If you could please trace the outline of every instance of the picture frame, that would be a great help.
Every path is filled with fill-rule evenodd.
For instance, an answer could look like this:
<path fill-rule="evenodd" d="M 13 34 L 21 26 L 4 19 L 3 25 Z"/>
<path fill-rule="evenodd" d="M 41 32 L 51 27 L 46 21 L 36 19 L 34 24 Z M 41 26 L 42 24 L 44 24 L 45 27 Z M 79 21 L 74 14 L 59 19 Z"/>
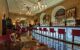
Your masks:
<path fill-rule="evenodd" d="M 76 13 L 76 7 L 72 7 L 74 8 L 71 8 L 65 11 L 66 19 L 66 26 L 76 26 L 76 16 L 77 18 Z"/>
<path fill-rule="evenodd" d="M 74 8 L 71 8 L 65 11 L 66 17 L 67 18 L 72 17 L 76 18 L 76 7 L 72 7 Z"/>

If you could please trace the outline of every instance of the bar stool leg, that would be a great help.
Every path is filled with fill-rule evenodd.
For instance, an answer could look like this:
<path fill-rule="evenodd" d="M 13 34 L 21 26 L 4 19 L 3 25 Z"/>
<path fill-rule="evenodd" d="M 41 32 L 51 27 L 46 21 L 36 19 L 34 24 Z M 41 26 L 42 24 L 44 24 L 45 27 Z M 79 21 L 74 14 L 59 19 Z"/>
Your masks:
<path fill-rule="evenodd" d="M 74 44 L 74 36 L 72 36 L 72 41 Z M 74 45 L 72 43 L 72 50 L 74 50 Z"/>
<path fill-rule="evenodd" d="M 54 44 L 55 50 L 56 48 L 56 40 Z M 54 37 L 56 38 L 56 33 L 54 33 Z"/>
<path fill-rule="evenodd" d="M 63 50 L 66 50 L 66 43 L 64 41 L 63 46 Z M 63 40 L 66 41 L 66 34 L 63 35 Z"/>

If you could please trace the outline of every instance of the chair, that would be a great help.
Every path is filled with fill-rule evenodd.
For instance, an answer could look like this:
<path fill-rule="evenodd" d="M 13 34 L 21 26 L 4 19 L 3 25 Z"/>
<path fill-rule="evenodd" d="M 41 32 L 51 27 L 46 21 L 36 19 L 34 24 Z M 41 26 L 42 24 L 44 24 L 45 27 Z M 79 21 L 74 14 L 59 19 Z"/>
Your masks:
<path fill-rule="evenodd" d="M 43 28 L 40 27 L 39 30 L 40 31 L 39 34 L 43 34 Z M 44 37 L 40 36 L 40 39 L 41 41 L 40 40 L 41 44 L 43 39 L 42 38 Z"/>
<path fill-rule="evenodd" d="M 50 28 L 50 32 L 52 33 L 52 37 L 56 38 L 54 37 L 56 34 L 56 30 L 55 32 L 54 28 Z M 54 47 L 53 48 L 57 47 L 55 45 L 57 44 L 54 43 L 54 39 L 53 42 Z"/>
<path fill-rule="evenodd" d="M 55 31 L 54 28 L 50 28 L 50 32 L 53 33 L 57 32 Z M 51 35 L 54 37 L 54 34 Z M 55 35 L 56 35 L 56 34 L 55 33 Z"/>
<path fill-rule="evenodd" d="M 42 28 L 39 28 L 40 33 L 42 34 L 43 30 Z"/>
<path fill-rule="evenodd" d="M 47 28 L 43 28 L 43 31 L 48 31 Z"/>
<path fill-rule="evenodd" d="M 74 29 L 72 29 L 72 41 L 74 44 L 74 36 L 80 36 L 80 30 Z M 72 43 L 72 50 L 74 50 L 74 45 Z"/>
<path fill-rule="evenodd" d="M 47 34 L 48 32 L 47 33 L 48 29 L 47 28 L 43 28 L 43 32 L 44 30 L 43 34 L 46 36 L 47 35 L 48 36 Z M 45 41 L 43 42 L 46 46 L 47 45 Z M 45 39 L 45 37 L 42 38 Z M 46 34 L 45 33 L 46 31 Z"/>
<path fill-rule="evenodd" d="M 61 33 L 63 36 L 63 40 L 66 40 L 65 32 L 66 34 L 65 29 L 58 29 L 58 39 L 60 38 L 61 40 Z M 65 46 L 64 44 L 63 50 L 67 50 L 65 48 Z M 58 40 L 58 44 L 60 44 L 60 41 Z M 58 49 L 61 50 L 59 46 L 58 45 Z M 64 43 L 65 45 L 65 42 Z"/>
<path fill-rule="evenodd" d="M 49 30 L 47 28 L 43 28 L 44 33 L 43 34 Z"/>

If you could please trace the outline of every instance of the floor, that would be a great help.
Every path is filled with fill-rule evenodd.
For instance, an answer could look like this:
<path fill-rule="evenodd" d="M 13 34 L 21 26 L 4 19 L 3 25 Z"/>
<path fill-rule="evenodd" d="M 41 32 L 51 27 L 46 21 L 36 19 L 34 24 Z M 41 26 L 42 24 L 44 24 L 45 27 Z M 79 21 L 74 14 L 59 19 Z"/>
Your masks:
<path fill-rule="evenodd" d="M 13 42 L 9 43 L 11 42 L 1 42 L 0 45 L 0 50 L 55 50 L 52 48 L 48 48 L 48 46 L 43 44 L 38 43 L 38 41 L 32 38 L 33 37 L 28 35 L 30 34 L 26 33 L 24 35 L 23 33 L 20 37 L 20 41 Z"/>

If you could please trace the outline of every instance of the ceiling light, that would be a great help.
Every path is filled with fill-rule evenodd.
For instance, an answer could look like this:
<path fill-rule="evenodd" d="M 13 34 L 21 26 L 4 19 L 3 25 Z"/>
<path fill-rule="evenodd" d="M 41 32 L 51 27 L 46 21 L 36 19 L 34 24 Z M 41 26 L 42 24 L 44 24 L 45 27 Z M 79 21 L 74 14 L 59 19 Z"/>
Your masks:
<path fill-rule="evenodd" d="M 34 10 L 38 9 L 39 10 L 46 9 L 47 7 L 46 1 L 45 3 L 40 2 L 42 1 L 40 0 L 38 0 L 36 4 L 34 6 Z"/>

